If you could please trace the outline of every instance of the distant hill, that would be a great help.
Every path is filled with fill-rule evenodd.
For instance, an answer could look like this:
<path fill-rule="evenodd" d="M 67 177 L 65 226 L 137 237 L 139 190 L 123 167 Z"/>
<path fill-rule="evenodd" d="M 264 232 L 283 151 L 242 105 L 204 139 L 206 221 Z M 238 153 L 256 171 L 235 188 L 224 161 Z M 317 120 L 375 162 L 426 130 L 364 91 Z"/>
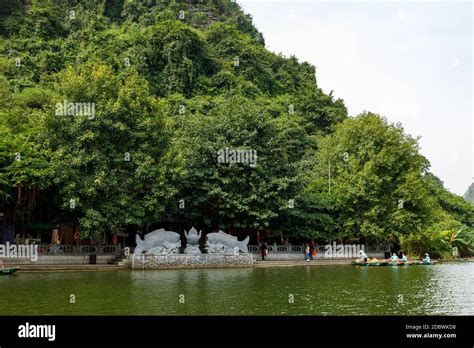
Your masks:
<path fill-rule="evenodd" d="M 467 190 L 463 197 L 466 200 L 474 204 L 474 183 L 472 183 Z"/>

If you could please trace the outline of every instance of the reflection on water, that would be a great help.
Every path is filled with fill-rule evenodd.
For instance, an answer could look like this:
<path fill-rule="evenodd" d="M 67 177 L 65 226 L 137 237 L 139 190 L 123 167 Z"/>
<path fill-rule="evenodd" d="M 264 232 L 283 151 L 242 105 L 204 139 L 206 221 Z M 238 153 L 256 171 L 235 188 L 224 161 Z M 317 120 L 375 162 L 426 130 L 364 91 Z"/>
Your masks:
<path fill-rule="evenodd" d="M 138 271 L 65 273 L 19 273 L 15 276 L 0 276 L 0 315 L 54 315 L 81 314 L 104 315 L 328 315 L 462 315 L 474 315 L 474 262 L 428 266 L 396 267 L 368 267 L 334 266 L 284 268 L 172 270 L 156 271 Z M 76 303 L 70 303 L 71 294 L 75 295 Z"/>
<path fill-rule="evenodd" d="M 432 300 L 426 303 L 426 310 L 431 314 L 467 314 L 474 315 L 474 265 L 472 264 L 439 265 L 431 267 L 437 271 L 431 273 L 428 280 L 429 284 L 429 295 Z"/>

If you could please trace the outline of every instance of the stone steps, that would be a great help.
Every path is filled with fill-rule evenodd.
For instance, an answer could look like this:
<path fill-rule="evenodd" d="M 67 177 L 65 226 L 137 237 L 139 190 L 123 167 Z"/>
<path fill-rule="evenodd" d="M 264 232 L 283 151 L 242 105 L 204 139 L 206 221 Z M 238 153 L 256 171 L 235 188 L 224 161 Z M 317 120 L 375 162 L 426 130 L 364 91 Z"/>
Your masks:
<path fill-rule="evenodd" d="M 34 272 L 57 271 L 71 271 L 75 272 L 80 271 L 113 271 L 122 270 L 125 268 L 118 265 L 100 264 L 90 265 L 92 264 L 66 264 L 62 265 L 58 264 L 50 264 L 37 265 L 30 264 L 26 265 L 20 265 L 20 272 Z"/>

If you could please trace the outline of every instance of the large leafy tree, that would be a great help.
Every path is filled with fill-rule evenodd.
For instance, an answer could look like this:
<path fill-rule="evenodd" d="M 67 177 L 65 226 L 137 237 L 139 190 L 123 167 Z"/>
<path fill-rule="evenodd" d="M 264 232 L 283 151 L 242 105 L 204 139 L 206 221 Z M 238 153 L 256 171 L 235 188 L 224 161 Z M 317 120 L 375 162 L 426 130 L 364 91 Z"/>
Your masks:
<path fill-rule="evenodd" d="M 176 184 L 179 189 L 175 202 L 175 220 L 183 219 L 189 224 L 197 224 L 207 229 L 217 228 L 226 229 L 236 233 L 243 231 L 265 231 L 275 227 L 275 220 L 284 210 L 295 189 L 297 175 L 292 162 L 292 158 L 288 158 L 292 146 L 291 142 L 282 141 L 284 129 L 281 119 L 272 119 L 261 105 L 240 96 L 230 96 L 226 98 L 212 98 L 206 103 L 197 103 L 196 99 L 188 102 L 186 112 L 172 116 L 176 131 L 173 141 L 173 152 L 180 155 L 183 174 Z M 255 151 L 257 156 L 254 167 L 249 163 L 219 163 L 218 158 L 218 151 L 227 149 L 232 150 L 244 150 Z M 179 207 L 179 200 L 185 203 L 183 207 Z"/>
<path fill-rule="evenodd" d="M 94 103 L 95 115 L 65 115 L 57 112 L 58 106 L 51 110 L 47 120 L 44 140 L 52 150 L 54 169 L 54 182 L 60 189 L 63 209 L 76 219 L 84 236 L 91 235 L 99 235 L 104 232 L 115 232 L 129 225 L 141 225 L 148 219 L 158 219 L 163 209 L 161 201 L 171 192 L 163 177 L 164 173 L 160 166 L 161 159 L 166 151 L 166 137 L 163 123 L 156 111 L 156 104 L 149 94 L 147 82 L 138 76 L 135 70 L 126 71 L 122 74 L 115 73 L 110 67 L 95 63 L 91 63 L 81 67 L 79 71 L 69 68 L 60 75 L 57 85 L 56 103 Z"/>
<path fill-rule="evenodd" d="M 396 240 L 401 236 L 413 231 L 419 231 L 428 220 L 432 203 L 424 184 L 423 175 L 428 168 L 429 163 L 419 152 L 417 141 L 404 133 L 400 125 L 391 124 L 381 117 L 371 113 L 364 113 L 355 118 L 348 119 L 335 127 L 334 133 L 327 136 L 320 141 L 309 189 L 310 194 L 316 195 L 316 207 L 321 207 L 321 200 L 329 202 L 322 212 L 330 211 L 331 223 L 325 227 L 337 226 L 333 237 L 360 238 L 371 240 Z M 319 214 L 321 209 L 315 209 L 315 214 Z"/>
<path fill-rule="evenodd" d="M 44 110 L 49 105 L 51 93 L 46 90 L 35 88 L 26 89 L 19 93 L 13 93 L 6 79 L 0 75 L 0 208 L 6 223 L 15 224 L 21 228 L 27 227 L 37 200 L 39 190 L 48 187 L 51 177 L 51 170 L 49 160 L 50 152 L 38 142 L 37 136 L 41 127 L 41 121 L 44 116 Z"/>

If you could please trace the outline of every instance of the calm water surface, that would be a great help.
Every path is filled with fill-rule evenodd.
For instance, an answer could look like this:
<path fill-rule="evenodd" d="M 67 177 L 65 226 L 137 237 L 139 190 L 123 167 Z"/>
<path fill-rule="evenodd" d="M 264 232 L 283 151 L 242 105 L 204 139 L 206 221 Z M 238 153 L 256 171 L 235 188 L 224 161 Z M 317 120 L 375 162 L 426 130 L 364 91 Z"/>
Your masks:
<path fill-rule="evenodd" d="M 280 268 L 181 270 L 149 271 L 30 273 L 18 273 L 13 276 L 0 276 L 0 315 L 474 315 L 474 262 L 402 267 L 372 267 L 332 266 Z M 70 304 L 70 294 L 75 294 L 76 304 Z"/>

